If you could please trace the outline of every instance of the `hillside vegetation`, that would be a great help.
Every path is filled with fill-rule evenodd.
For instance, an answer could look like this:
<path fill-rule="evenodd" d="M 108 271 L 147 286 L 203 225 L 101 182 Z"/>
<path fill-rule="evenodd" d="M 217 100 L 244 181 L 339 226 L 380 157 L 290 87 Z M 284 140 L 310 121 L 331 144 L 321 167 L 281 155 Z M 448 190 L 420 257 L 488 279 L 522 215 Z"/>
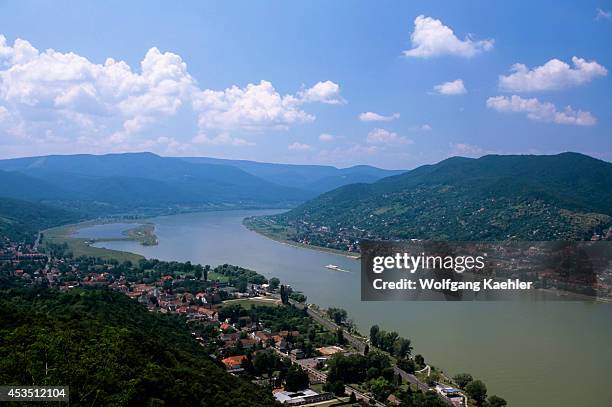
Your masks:
<path fill-rule="evenodd" d="M 0 239 L 7 238 L 14 242 L 33 242 L 38 231 L 51 227 L 75 221 L 79 219 L 79 215 L 75 213 L 46 205 L 8 198 L 0 198 Z"/>
<path fill-rule="evenodd" d="M 151 153 L 127 153 L 121 154 L 91 155 L 87 154 L 32 157 L 0 160 L 0 183 L 3 187 L 0 196 L 45 203 L 93 216 L 123 213 L 156 214 L 188 210 L 228 209 L 234 208 L 293 207 L 325 191 L 353 182 L 372 182 L 396 172 L 366 166 L 340 169 L 334 167 L 259 163 L 247 161 L 212 159 L 203 157 L 195 158 L 162 157 Z"/>
<path fill-rule="evenodd" d="M 36 290 L 0 291 L 0 382 L 6 385 L 66 385 L 70 387 L 70 404 L 76 406 L 245 406 L 275 406 L 274 400 L 267 390 L 230 375 L 210 360 L 204 349 L 191 337 L 180 317 L 150 313 L 145 308 L 123 294 L 104 290 L 76 290 L 66 293 L 44 289 Z"/>
<path fill-rule="evenodd" d="M 503 156 L 491 155 L 476 159 L 454 157 L 433 165 L 423 166 L 401 175 L 385 178 L 372 184 L 360 184 L 348 185 L 326 193 L 284 214 L 268 218 L 269 228 L 280 228 L 291 235 L 290 239 L 335 247 L 341 245 L 340 241 L 363 238 L 412 239 L 495 240 L 518 239 L 540 240 L 563 239 L 586 239 L 610 226 L 612 213 L 612 164 L 576 153 L 565 153 L 551 156 Z"/>

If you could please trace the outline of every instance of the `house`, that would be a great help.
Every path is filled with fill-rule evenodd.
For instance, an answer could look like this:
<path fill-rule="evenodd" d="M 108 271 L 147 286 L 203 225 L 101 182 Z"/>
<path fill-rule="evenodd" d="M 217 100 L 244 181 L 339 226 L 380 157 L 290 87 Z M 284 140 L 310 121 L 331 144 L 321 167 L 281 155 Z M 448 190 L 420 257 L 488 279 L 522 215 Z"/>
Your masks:
<path fill-rule="evenodd" d="M 243 348 L 246 349 L 253 349 L 255 346 L 257 342 L 255 339 L 247 338 L 243 339 L 240 339 L 240 342 Z"/>
<path fill-rule="evenodd" d="M 257 332 L 253 332 L 250 334 L 252 338 L 256 340 L 265 344 L 271 337 L 272 336 L 268 333 L 263 331 L 255 331 Z"/>
<path fill-rule="evenodd" d="M 243 370 L 242 367 L 242 363 L 246 360 L 246 356 L 244 355 L 240 355 L 238 356 L 234 356 L 228 357 L 222 360 L 222 363 L 226 366 L 226 370 L 229 372 L 238 372 Z"/>
<path fill-rule="evenodd" d="M 333 393 L 322 393 L 320 394 L 315 391 L 311 389 L 306 389 L 301 391 L 295 392 L 291 392 L 283 390 L 273 392 L 275 399 L 281 403 L 289 405 L 301 405 L 308 404 L 317 403 L 333 399 L 334 397 Z"/>

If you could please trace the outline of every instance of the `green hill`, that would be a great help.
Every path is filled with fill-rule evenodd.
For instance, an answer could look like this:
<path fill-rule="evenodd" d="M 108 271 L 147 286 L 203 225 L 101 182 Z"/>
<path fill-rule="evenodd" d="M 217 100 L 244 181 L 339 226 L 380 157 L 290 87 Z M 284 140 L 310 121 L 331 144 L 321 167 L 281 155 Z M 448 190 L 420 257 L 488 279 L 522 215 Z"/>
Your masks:
<path fill-rule="evenodd" d="M 322 195 L 284 214 L 269 219 L 273 226 L 283 228 L 292 240 L 313 242 L 335 248 L 341 235 L 349 238 L 486 240 L 526 239 L 533 240 L 568 239 L 587 239 L 595 232 L 610 226 L 612 213 L 612 164 L 576 153 L 564 153 L 550 156 L 507 156 L 491 155 L 476 159 L 454 157 L 433 165 L 423 166 L 404 174 L 385 178 L 375 183 L 347 185 Z"/>
<path fill-rule="evenodd" d="M 50 290 L 12 290 L 0 292 L 0 380 L 4 385 L 66 385 L 70 387 L 70 405 L 79 406 L 234 406 L 271 406 L 276 404 L 268 391 L 231 375 L 211 361 L 205 351 L 190 335 L 181 317 L 150 313 L 141 305 L 122 294 L 104 290 L 76 290 L 66 293 Z"/>
<path fill-rule="evenodd" d="M 5 184 L 0 196 L 46 202 L 69 208 L 78 208 L 95 214 L 120 212 L 133 209 L 149 208 L 226 206 L 233 207 L 266 206 L 282 207 L 293 206 L 313 196 L 311 192 L 270 182 L 229 165 L 188 162 L 178 158 L 162 157 L 149 153 L 126 153 L 126 154 L 47 156 L 0 160 L 0 178 Z"/>
<path fill-rule="evenodd" d="M 79 215 L 75 213 L 46 205 L 8 198 L 0 198 L 0 238 L 5 237 L 12 241 L 17 242 L 23 241 L 32 242 L 35 238 L 37 232 L 47 228 L 79 220 Z"/>

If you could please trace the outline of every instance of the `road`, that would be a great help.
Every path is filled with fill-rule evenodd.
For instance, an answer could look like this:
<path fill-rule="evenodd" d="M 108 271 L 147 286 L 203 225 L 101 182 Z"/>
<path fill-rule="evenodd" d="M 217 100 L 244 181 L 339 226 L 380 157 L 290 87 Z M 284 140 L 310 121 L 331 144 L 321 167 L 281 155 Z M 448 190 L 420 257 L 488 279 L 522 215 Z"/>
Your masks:
<path fill-rule="evenodd" d="M 291 304 L 300 309 L 306 309 L 308 315 L 321 325 L 330 331 L 334 332 L 341 328 L 343 328 L 323 316 L 316 311 L 301 303 L 296 302 L 292 300 L 289 300 Z M 415 385 L 421 391 L 426 392 L 430 390 L 430 387 L 425 383 L 419 380 L 416 376 L 405 371 L 396 366 L 393 366 L 395 374 L 399 374 L 403 380 Z M 348 342 L 352 346 L 363 354 L 366 344 L 363 340 L 345 331 L 344 333 L 344 337 Z M 450 399 L 442 395 L 438 396 L 449 405 L 453 405 Z"/>
<path fill-rule="evenodd" d="M 327 381 L 327 374 L 323 372 L 318 371 L 304 364 L 300 363 L 300 360 L 296 359 L 293 356 L 289 355 L 289 359 L 290 359 L 292 363 L 297 364 L 313 376 L 318 380 L 324 383 Z M 345 385 L 345 391 L 350 394 L 351 392 L 355 393 L 356 398 L 359 400 L 364 400 L 368 403 L 371 397 L 361 392 L 353 387 L 349 385 Z M 279 354 L 282 357 L 287 357 L 288 355 L 283 353 L 279 349 L 274 348 L 275 352 Z M 377 401 L 376 402 L 376 407 L 386 407 L 385 405 Z"/>

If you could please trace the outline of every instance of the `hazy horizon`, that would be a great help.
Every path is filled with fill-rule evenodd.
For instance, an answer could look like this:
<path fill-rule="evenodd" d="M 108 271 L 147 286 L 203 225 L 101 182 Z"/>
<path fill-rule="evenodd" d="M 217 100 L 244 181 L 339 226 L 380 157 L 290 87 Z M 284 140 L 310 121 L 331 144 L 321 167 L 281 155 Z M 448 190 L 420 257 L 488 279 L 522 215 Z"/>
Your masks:
<path fill-rule="evenodd" d="M 275 161 L 343 167 L 364 164 L 385 168 L 412 168 L 456 155 L 474 157 L 487 154 L 554 153 L 571 150 L 607 160 L 612 157 L 610 82 L 611 55 L 608 51 L 612 28 L 611 12 L 595 1 L 575 2 L 569 1 L 522 5 L 479 1 L 468 4 L 391 1 L 384 8 L 375 3 L 311 2 L 304 4 L 269 1 L 268 7 L 248 2 L 217 4 L 109 3 L 76 4 L 65 2 L 5 2 L 0 5 L 0 158 L 34 155 L 149 151 L 169 156 L 201 156 L 269 162 Z"/>

